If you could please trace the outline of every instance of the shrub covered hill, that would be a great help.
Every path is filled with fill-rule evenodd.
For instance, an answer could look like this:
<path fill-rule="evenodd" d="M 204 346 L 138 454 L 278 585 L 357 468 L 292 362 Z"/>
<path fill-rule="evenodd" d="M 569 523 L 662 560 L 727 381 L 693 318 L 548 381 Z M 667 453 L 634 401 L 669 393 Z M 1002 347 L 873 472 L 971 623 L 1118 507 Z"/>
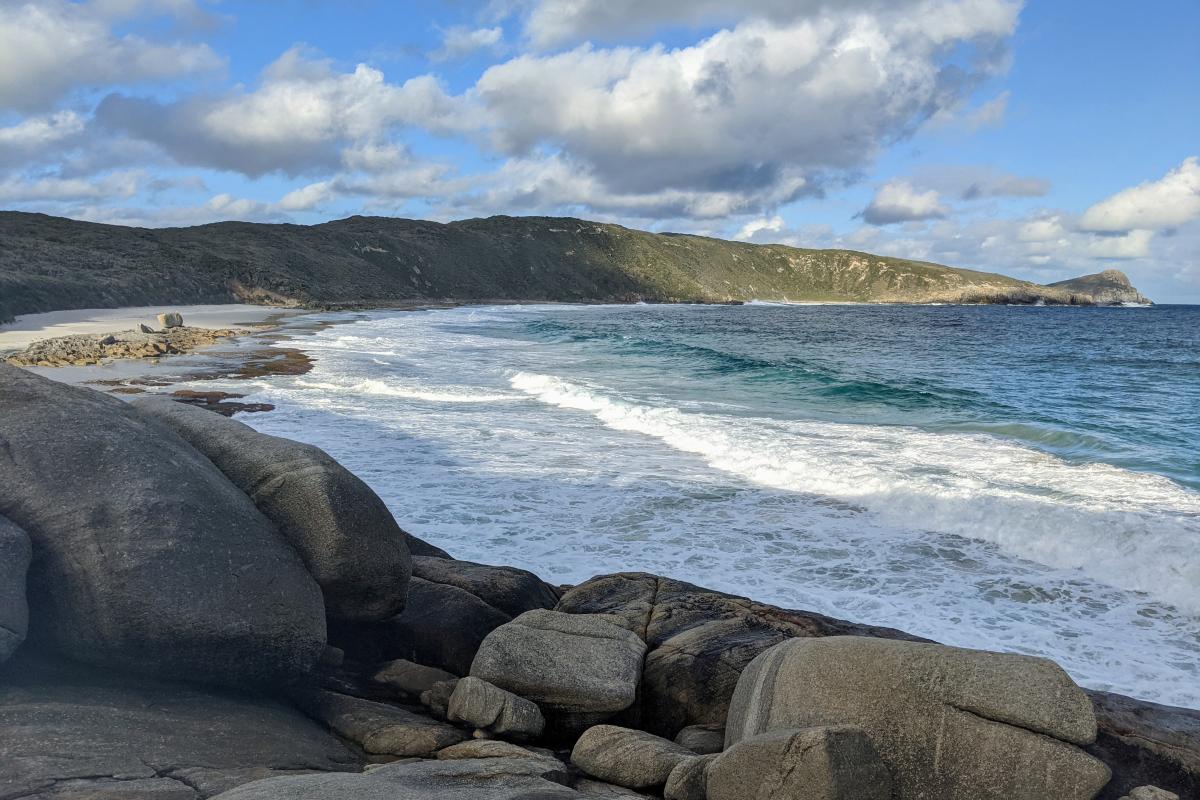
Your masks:
<path fill-rule="evenodd" d="M 354 217 L 311 226 L 230 222 L 183 228 L 144 229 L 83 222 L 37 214 L 0 211 L 0 321 L 21 314 L 73 308 L 236 301 L 335 308 L 421 301 L 519 300 L 572 301 L 733 302 L 753 299 L 813 301 L 1093 304 L 1114 301 L 1107 281 L 1104 295 L 1094 295 L 1088 282 L 1046 287 L 1000 275 L 845 250 L 811 250 L 778 245 L 757 245 L 689 235 L 651 233 L 570 218 L 500 216 L 447 223 L 380 217 Z"/>

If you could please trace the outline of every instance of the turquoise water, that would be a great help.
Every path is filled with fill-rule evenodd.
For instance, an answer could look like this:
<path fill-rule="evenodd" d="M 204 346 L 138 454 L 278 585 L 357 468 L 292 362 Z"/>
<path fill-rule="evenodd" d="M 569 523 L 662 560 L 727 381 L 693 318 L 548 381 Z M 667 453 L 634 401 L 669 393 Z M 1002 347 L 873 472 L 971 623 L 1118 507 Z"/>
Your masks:
<path fill-rule="evenodd" d="M 406 527 L 466 559 L 523 566 L 559 582 L 575 582 L 599 573 L 642 568 L 772 602 L 905 629 L 949 643 L 1048 655 L 1087 685 L 1200 708 L 1200 307 L 1117 308 L 761 306 L 521 306 L 330 316 L 344 323 L 297 342 L 317 359 L 312 373 L 259 380 L 252 399 L 276 403 L 277 412 L 243 417 L 262 430 L 314 442 L 330 451 L 374 486 Z"/>

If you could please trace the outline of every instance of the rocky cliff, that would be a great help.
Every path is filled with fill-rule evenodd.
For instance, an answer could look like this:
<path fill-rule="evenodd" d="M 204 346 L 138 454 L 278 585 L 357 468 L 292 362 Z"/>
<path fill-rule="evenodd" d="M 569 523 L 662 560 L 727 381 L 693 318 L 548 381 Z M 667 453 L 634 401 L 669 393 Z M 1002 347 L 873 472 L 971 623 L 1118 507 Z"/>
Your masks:
<path fill-rule="evenodd" d="M 497 217 L 442 223 L 402 219 L 355 217 L 312 226 L 223 223 L 188 228 L 144 229 L 88 223 L 29 213 L 0 212 L 0 321 L 21 314 L 72 308 L 234 301 L 324 307 L 391 304 L 423 300 L 733 302 L 753 299 L 807 301 L 1095 304 L 1092 294 L 1084 288 L 1048 287 L 999 275 L 847 250 L 810 250 L 777 245 L 756 245 L 688 235 L 654 234 L 571 218 Z"/>
<path fill-rule="evenodd" d="M 1048 286 L 1069 292 L 1073 294 L 1091 298 L 1095 303 L 1103 305 L 1134 304 L 1144 305 L 1152 302 L 1136 289 L 1124 273 L 1115 269 L 1108 269 L 1099 273 L 1087 275 L 1072 279 L 1053 283 Z"/>

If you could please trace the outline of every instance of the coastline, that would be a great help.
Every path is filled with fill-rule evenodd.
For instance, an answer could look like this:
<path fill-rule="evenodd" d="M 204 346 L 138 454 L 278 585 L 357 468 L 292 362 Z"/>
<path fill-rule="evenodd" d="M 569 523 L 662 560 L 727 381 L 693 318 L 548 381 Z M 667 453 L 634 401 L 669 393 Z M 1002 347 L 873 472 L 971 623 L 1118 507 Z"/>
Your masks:
<path fill-rule="evenodd" d="M 501 602 L 485 592 L 509 586 L 517 572 L 550 600 L 529 610 L 576 616 L 641 616 L 648 601 L 653 625 L 633 626 L 648 653 L 640 680 L 639 718 L 621 717 L 613 722 L 669 738 L 691 727 L 717 727 L 733 700 L 725 696 L 751 657 L 792 636 L 791 641 L 830 636 L 904 641 L 914 638 L 900 632 L 792 609 L 805 606 L 775 606 L 655 575 L 599 575 L 577 585 L 566 595 L 537 576 L 514 568 L 445 559 L 416 550 L 408 601 L 415 615 L 434 613 L 435 629 L 423 628 L 401 613 L 394 623 L 406 641 L 442 637 L 455 639 L 486 617 L 488 626 L 501 620 L 491 604 Z M 121 361 L 95 368 L 41 368 L 42 375 L 78 370 L 75 381 L 120 394 L 162 393 L 225 413 L 271 409 L 242 407 L 233 394 L 192 390 L 188 399 L 171 385 L 210 378 L 245 379 L 270 374 L 302 374 L 311 368 L 314 356 L 304 353 L 303 336 L 363 317 L 346 311 L 328 313 L 297 311 L 262 324 L 257 330 L 185 355 Z M 347 725 L 346 713 L 392 715 L 397 703 L 418 716 L 421 731 L 456 721 L 425 695 L 382 694 L 376 677 L 384 658 L 406 658 L 412 667 L 440 670 L 451 679 L 474 676 L 470 658 L 482 642 L 465 641 L 451 662 L 433 651 L 377 651 L 376 638 L 343 627 L 328 640 L 338 665 L 315 668 L 317 687 L 281 699 L 359 748 L 379 739 L 374 720 Z M 1117 775 L 1101 798 L 1114 800 L 1131 786 L 1153 782 L 1187 791 L 1194 773 L 1174 760 L 1190 758 L 1196 744 L 1189 732 L 1200 725 L 1200 713 L 1085 689 L 1088 706 L 1079 704 L 1084 724 L 1094 714 L 1101 738 L 1078 751 L 1107 765 Z M 53 677 L 26 688 L 19 676 L 23 670 L 55 675 L 65 667 L 36 661 L 42 655 L 33 649 L 4 674 L 18 688 L 55 702 L 59 688 Z M 168 698 L 183 694 L 179 687 L 151 688 L 134 678 L 123 678 L 121 702 L 137 708 L 171 702 L 148 693 L 158 691 Z M 399 746 L 385 753 L 371 753 L 375 763 L 418 755 L 426 759 L 409 764 L 437 764 L 456 756 L 410 752 Z M 685 646 L 698 652 L 694 666 L 683 666 L 665 655 Z M 459 598 L 474 597 L 470 611 L 451 608 L 444 594 Z M 469 735 L 453 725 L 434 729 L 448 741 Z M 560 749 L 556 758 L 577 768 L 587 763 Z M 88 686 L 99 679 L 86 671 L 70 678 Z M 672 691 L 677 683 L 693 688 L 680 701 Z M 998 665 L 1019 657 L 982 653 Z M 206 725 L 217 712 L 205 711 L 192 713 Z M 1011 688 L 1000 702 L 1015 702 L 1022 692 Z M 713 699 L 701 691 L 715 682 L 721 689 Z M 505 589 L 504 601 L 516 602 L 516 589 Z M 487 676 L 499 686 L 507 672 Z M 557 742 L 548 735 L 542 744 L 553 748 Z M 410 538 L 410 547 L 431 546 Z M 457 744 L 437 744 L 450 753 Z M 125 378 L 105 377 L 115 370 Z M 153 724 L 156 712 L 144 711 Z M 947 655 L 968 651 L 945 649 Z"/>

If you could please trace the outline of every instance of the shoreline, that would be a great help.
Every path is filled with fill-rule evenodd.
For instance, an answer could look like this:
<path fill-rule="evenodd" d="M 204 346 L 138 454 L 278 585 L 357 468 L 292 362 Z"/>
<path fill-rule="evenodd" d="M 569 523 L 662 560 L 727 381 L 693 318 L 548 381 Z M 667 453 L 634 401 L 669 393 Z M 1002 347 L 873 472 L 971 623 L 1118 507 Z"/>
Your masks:
<path fill-rule="evenodd" d="M 404 773 L 425 777 L 411 795 L 436 797 L 447 784 L 479 790 L 510 770 L 534 779 L 554 775 L 556 797 L 639 796 L 689 798 L 665 787 L 681 763 L 735 782 L 774 770 L 791 775 L 798 753 L 765 751 L 760 764 L 729 755 L 778 741 L 758 734 L 799 728 L 880 743 L 848 752 L 848 764 L 910 791 L 854 797 L 918 797 L 928 785 L 947 786 L 941 797 L 1119 799 L 1136 786 L 1159 786 L 1188 798 L 1200 771 L 1200 713 L 1080 687 L 1052 661 L 1019 654 L 944 646 L 898 630 L 759 601 L 650 572 L 603 572 L 570 587 L 556 586 L 524 569 L 461 560 L 401 528 L 373 489 L 323 451 L 161 400 L 114 402 L 7 367 L 13 415 L 0 416 L 0 434 L 12 445 L 15 500 L 0 505 L 12 522 L 7 530 L 70 567 L 65 574 L 46 571 L 45 558 L 28 563 L 28 593 L 35 601 L 53 587 L 57 602 L 33 617 L 27 647 L 24 621 L 0 676 L 1 757 L 20 765 L 11 797 L 126 796 L 265 798 L 375 796 L 372 780 L 393 795 Z M 996 795 L 994 775 L 1016 774 L 1013 791 Z M 83 491 L 62 493 L 65 476 L 83 475 Z M 652 777 L 640 778 L 643 758 L 664 760 Z M 150 527 L 145 521 L 145 497 L 160 498 Z M 94 752 L 103 741 L 103 763 L 74 765 Z M 103 493 L 106 513 L 96 515 L 94 491 Z M 781 717 L 817 707 L 822 717 Z M 111 492 L 127 482 L 143 491 Z M 96 597 L 111 614 L 95 616 Z M 26 563 L 17 576 L 24 595 Z"/>

